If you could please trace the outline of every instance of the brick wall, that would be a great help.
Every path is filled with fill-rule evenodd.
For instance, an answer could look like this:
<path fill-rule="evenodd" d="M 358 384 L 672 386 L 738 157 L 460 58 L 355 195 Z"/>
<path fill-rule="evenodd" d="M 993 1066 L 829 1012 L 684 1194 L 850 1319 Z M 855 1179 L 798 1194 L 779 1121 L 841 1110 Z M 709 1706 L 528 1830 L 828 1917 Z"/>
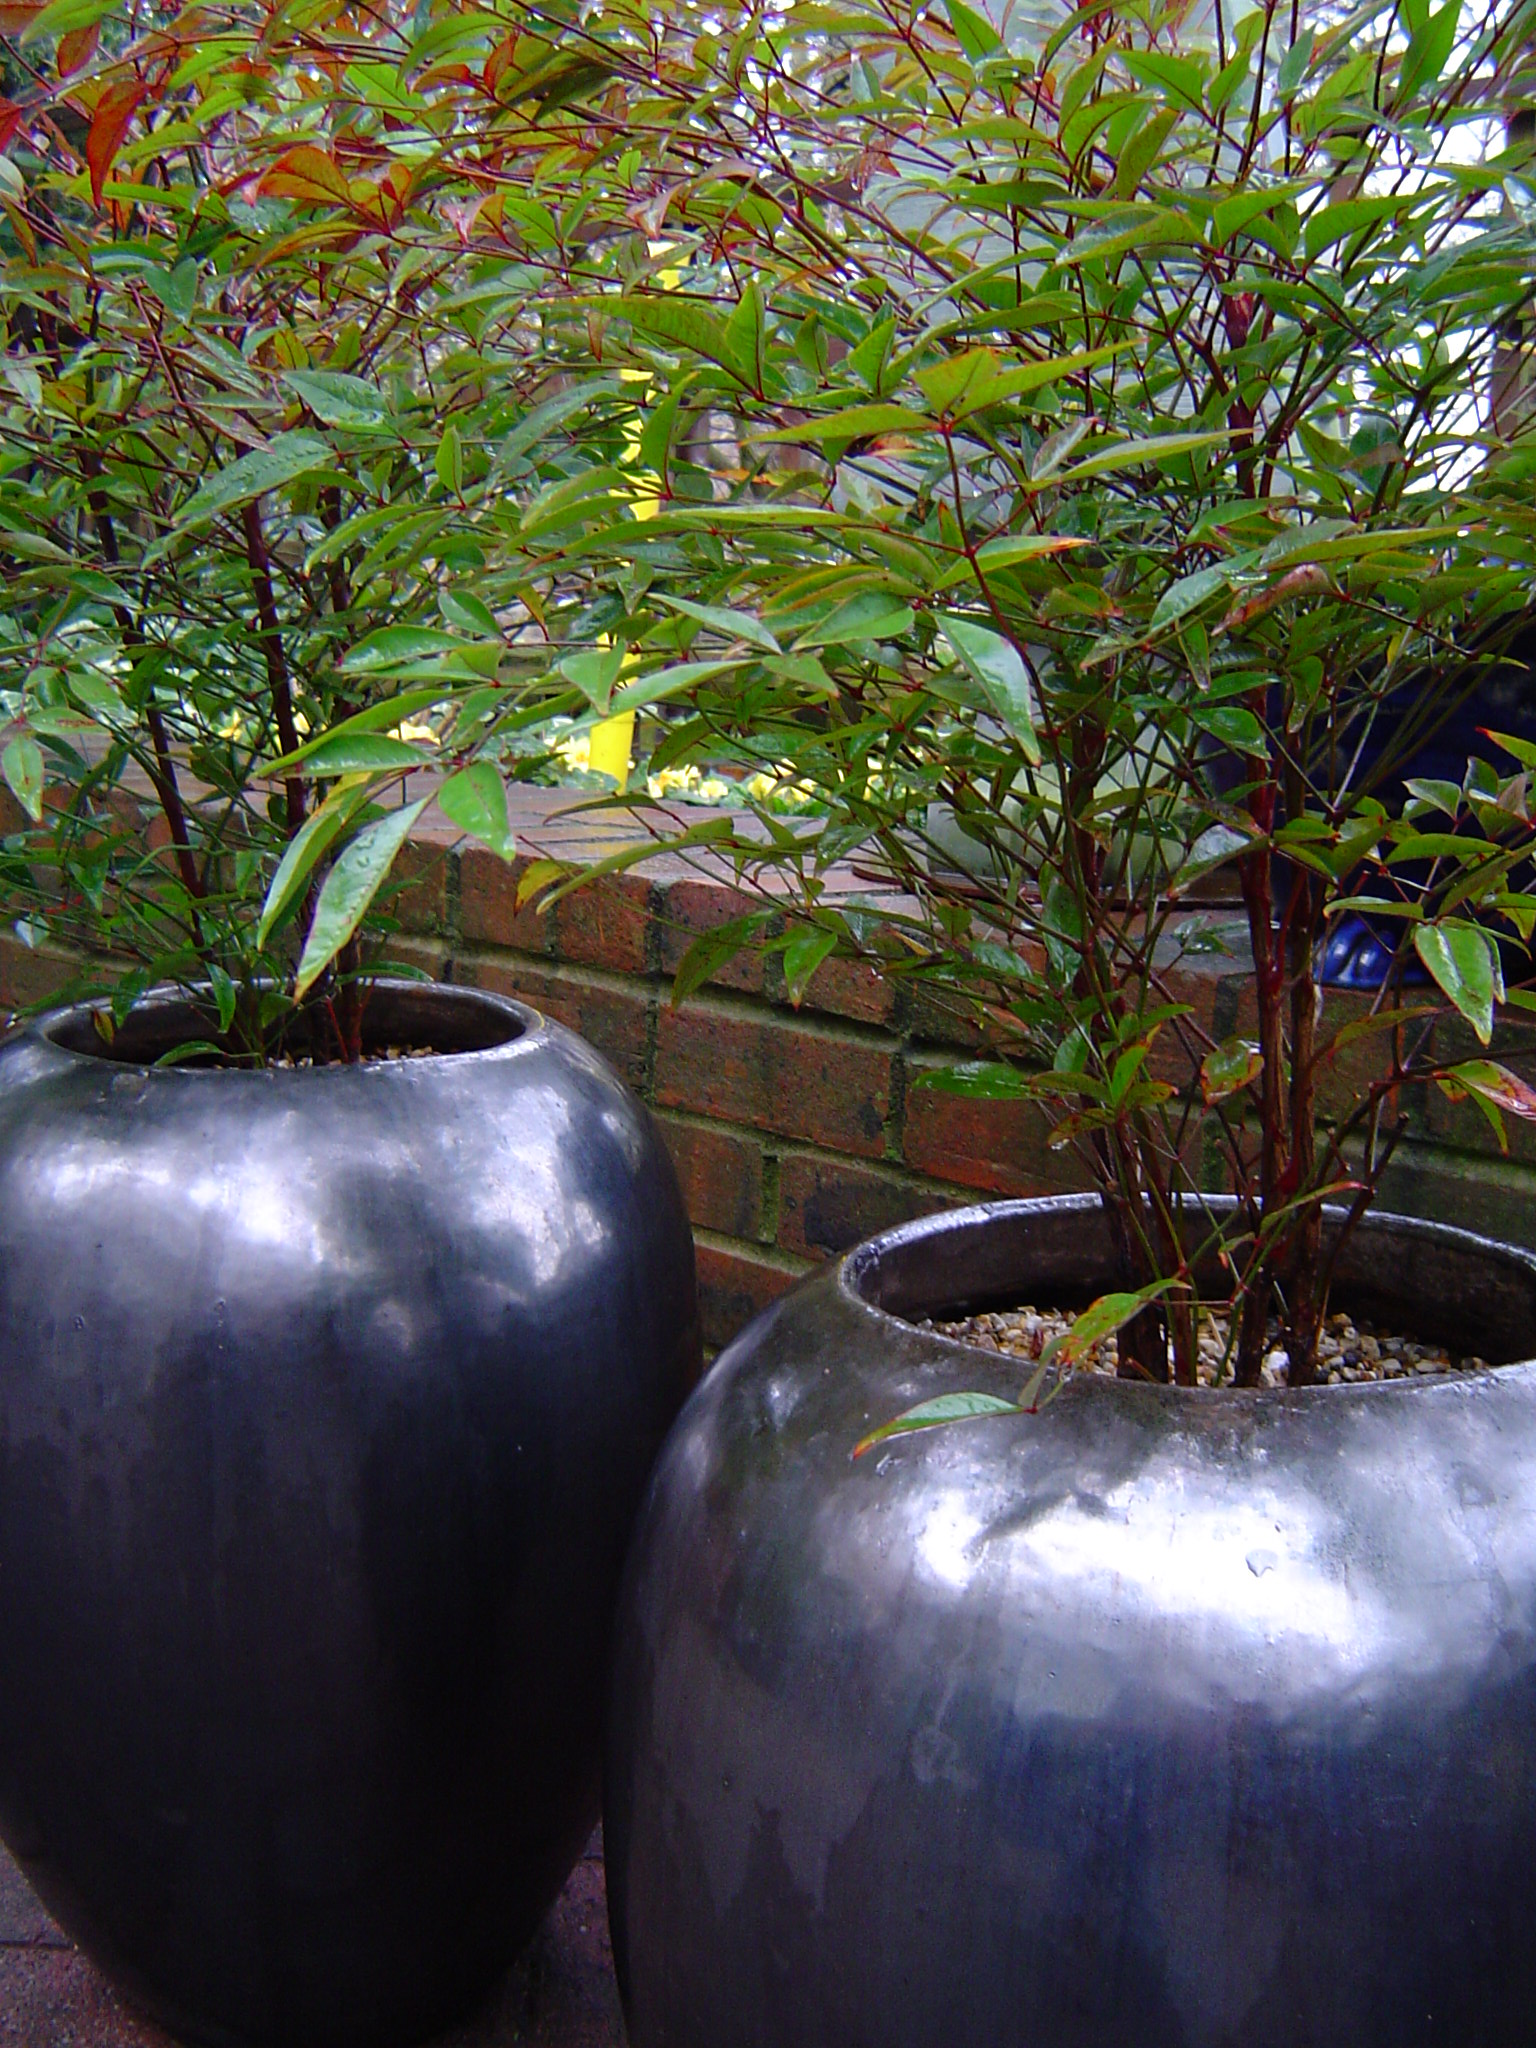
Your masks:
<path fill-rule="evenodd" d="M 1042 1113 L 1027 1104 L 976 1102 L 916 1085 L 924 1071 L 973 1047 L 963 1026 L 854 963 L 826 962 L 796 1011 L 787 1003 L 776 961 L 737 960 L 679 1009 L 670 1005 L 671 971 L 698 933 L 759 904 L 721 884 L 658 868 L 605 878 L 539 917 L 515 901 L 523 864 L 508 865 L 440 829 L 411 847 L 390 955 L 447 980 L 515 995 L 576 1030 L 600 1050 L 654 1110 L 677 1167 L 696 1230 L 707 1340 L 716 1347 L 804 1271 L 875 1230 L 938 1207 L 998 1195 L 1054 1193 L 1082 1184 L 1069 1157 L 1048 1150 Z M 1427 1088 L 1411 1104 L 1413 1129 L 1389 1172 L 1384 1203 L 1536 1245 L 1536 1127 L 1511 1125 L 1511 1155 L 1501 1158 L 1478 1112 Z M 1241 1029 L 1252 977 L 1220 956 L 1175 973 L 1176 989 L 1221 1036 Z M 42 1001 L 69 971 L 69 963 L 23 945 L 0 926 L 0 1007 Z M 1514 1046 L 1515 1062 L 1533 1070 L 1524 1045 Z"/>

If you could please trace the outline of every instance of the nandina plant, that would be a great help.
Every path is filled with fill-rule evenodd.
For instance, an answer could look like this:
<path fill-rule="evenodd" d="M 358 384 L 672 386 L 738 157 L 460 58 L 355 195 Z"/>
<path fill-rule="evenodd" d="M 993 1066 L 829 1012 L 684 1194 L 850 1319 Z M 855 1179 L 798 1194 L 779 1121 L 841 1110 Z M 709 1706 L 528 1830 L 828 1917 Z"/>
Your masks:
<path fill-rule="evenodd" d="M 723 26 L 706 8 L 590 5 L 558 44 L 591 72 L 524 160 L 552 221 L 580 220 L 581 262 L 524 248 L 541 333 L 574 373 L 617 369 L 637 408 L 614 474 L 566 491 L 548 621 L 591 704 L 670 702 L 653 727 L 652 770 L 689 762 L 769 773 L 808 801 L 803 816 L 690 827 L 775 893 L 684 961 L 680 999 L 740 944 L 778 947 L 792 998 L 833 951 L 863 952 L 976 1020 L 991 1053 L 938 1084 L 1040 1101 L 1043 1142 L 1075 1149 L 1117 1222 L 1124 1284 L 1078 1324 L 1060 1357 L 1118 1327 L 1123 1371 L 1195 1379 L 1199 1270 L 1224 1265 L 1237 1301 L 1232 1376 L 1254 1384 L 1278 1314 L 1294 1385 L 1310 1379 L 1333 1267 L 1322 1207 L 1342 1205 L 1345 1234 L 1374 1199 L 1403 1128 L 1407 1084 L 1428 1081 L 1500 1118 L 1536 1110 L 1528 1083 L 1484 1054 L 1499 1003 L 1528 1007 L 1531 731 L 1467 708 L 1504 698 L 1530 583 L 1532 446 L 1519 360 L 1533 249 L 1516 83 L 1529 9 L 1369 5 L 1325 17 L 1287 8 L 1083 11 L 1043 25 L 962 5 L 789 4 Z M 1180 954 L 1214 941 L 1201 890 L 1238 900 L 1254 967 L 1252 1011 L 1220 1042 L 1173 982 Z M 1325 993 L 1318 959 L 1349 917 L 1380 936 L 1379 987 L 1347 1000 Z M 862 906 L 825 886 L 850 863 L 869 888 Z M 532 49 L 548 24 L 530 7 L 512 10 Z M 1230 1218 L 1202 1200 L 1215 1183 L 1239 1198 Z"/>
<path fill-rule="evenodd" d="M 1309 1378 L 1331 1271 L 1322 1204 L 1363 1214 L 1402 1135 L 1404 1088 L 1428 1081 L 1500 1118 L 1536 1108 L 1526 1082 L 1487 1054 L 1498 1004 L 1527 1005 L 1530 731 L 1466 709 L 1503 693 L 1530 577 L 1532 452 L 1521 355 L 1533 256 L 1518 81 L 1530 10 L 1370 5 L 1327 19 L 1282 8 L 993 18 L 967 5 L 773 4 L 727 22 L 705 6 L 590 3 L 234 22 L 216 60 L 200 14 L 76 62 L 37 12 L 13 114 L 5 286 L 13 365 L 6 504 L 17 606 L 9 779 L 50 832 L 44 915 L 144 920 L 175 969 L 283 1006 L 348 980 L 330 937 L 352 934 L 408 824 L 399 808 L 360 824 L 393 775 L 432 764 L 465 825 L 504 844 L 501 780 L 541 722 L 648 714 L 651 771 L 700 764 L 793 792 L 801 814 L 658 821 L 609 867 L 671 843 L 708 846 L 772 893 L 683 963 L 680 1000 L 736 945 L 777 947 L 792 998 L 834 951 L 859 951 L 975 1020 L 989 1052 L 940 1084 L 1040 1102 L 1042 1140 L 1075 1150 L 1117 1223 L 1124 1277 L 1061 1350 L 1118 1327 L 1123 1370 L 1194 1378 L 1198 1268 L 1223 1263 L 1238 1301 L 1233 1376 L 1251 1383 L 1278 1312 L 1296 1383 Z M 1254 967 L 1252 1012 L 1220 1041 L 1174 983 L 1179 955 L 1217 936 L 1191 905 L 1212 888 L 1238 900 Z M 166 756 L 201 785 L 165 855 L 120 847 L 104 795 L 133 762 L 152 783 Z M 1358 915 L 1382 938 L 1379 987 L 1344 1002 L 1319 982 L 1319 953 Z M 582 879 L 535 866 L 525 886 L 554 893 Z M 1239 1197 L 1231 1219 L 1202 1203 L 1215 1181 Z M 50 815 L 44 748 L 69 793 Z M 868 901 L 825 886 L 852 863 Z M 282 731 L 277 647 L 295 710 Z"/>
<path fill-rule="evenodd" d="M 209 1036 L 175 1054 L 259 1061 L 301 1045 L 322 1059 L 359 1057 L 370 943 L 388 934 L 392 867 L 429 795 L 411 775 L 448 764 L 436 801 L 461 828 L 510 853 L 502 768 L 528 678 L 547 671 L 519 517 L 539 489 L 565 480 L 563 443 L 546 448 L 548 381 L 509 251 L 486 261 L 460 229 L 489 194 L 460 171 L 463 66 L 411 85 L 390 23 L 323 10 L 111 8 L 19 0 L 0 9 L 5 97 L 0 103 L 0 553 L 8 594 L 0 629 L 0 767 L 15 804 L 0 859 L 6 914 L 64 994 L 111 991 L 103 1033 L 154 983 L 181 983 L 206 997 Z M 484 125 L 500 108 L 484 60 L 503 38 L 486 33 L 468 114 Z M 601 414 L 608 384 L 594 393 L 593 462 L 622 429 Z"/>

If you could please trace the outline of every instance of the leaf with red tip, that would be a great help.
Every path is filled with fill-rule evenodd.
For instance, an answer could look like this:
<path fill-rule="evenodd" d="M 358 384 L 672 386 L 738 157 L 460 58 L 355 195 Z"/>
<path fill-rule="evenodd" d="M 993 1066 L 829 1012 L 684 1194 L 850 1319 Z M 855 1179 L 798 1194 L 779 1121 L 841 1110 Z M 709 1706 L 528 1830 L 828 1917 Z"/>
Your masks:
<path fill-rule="evenodd" d="M 136 80 L 119 82 L 108 87 L 97 104 L 86 141 L 86 155 L 93 201 L 99 208 L 108 174 L 135 112 L 146 96 L 147 88 Z"/>
<path fill-rule="evenodd" d="M 1445 1079 L 1505 1111 L 1525 1120 L 1536 1121 L 1536 1090 L 1528 1081 L 1501 1064 L 1490 1060 L 1475 1059 L 1461 1063 L 1449 1069 Z"/>
<path fill-rule="evenodd" d="M 352 207 L 352 193 L 345 175 L 327 153 L 313 145 L 303 143 L 284 151 L 260 179 L 256 190 L 264 197 L 289 197 L 311 205 L 337 203 Z"/>

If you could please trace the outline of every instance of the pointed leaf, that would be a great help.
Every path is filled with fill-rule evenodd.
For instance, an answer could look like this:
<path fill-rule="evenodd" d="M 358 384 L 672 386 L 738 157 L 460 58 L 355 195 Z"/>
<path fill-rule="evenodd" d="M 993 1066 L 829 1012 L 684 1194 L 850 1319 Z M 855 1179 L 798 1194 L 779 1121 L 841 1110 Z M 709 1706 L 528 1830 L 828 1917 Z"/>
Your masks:
<path fill-rule="evenodd" d="M 282 378 L 324 425 L 367 429 L 387 425 L 388 414 L 382 395 L 373 385 L 358 377 L 335 371 L 287 371 Z"/>
<path fill-rule="evenodd" d="M 1042 757 L 1035 729 L 1033 691 L 1022 659 L 1016 648 L 999 634 L 970 618 L 952 615 L 937 619 L 940 632 L 968 672 L 980 684 L 994 713 L 1018 742 L 1030 763 L 1038 764 Z"/>
<path fill-rule="evenodd" d="M 296 432 L 278 435 L 264 447 L 250 451 L 222 469 L 204 483 L 181 510 L 177 524 L 185 531 L 205 524 L 216 517 L 314 471 L 330 467 L 335 459 L 327 443 L 312 434 Z"/>
<path fill-rule="evenodd" d="M 1155 606 L 1150 622 L 1151 630 L 1156 631 L 1181 619 L 1230 587 L 1226 568 L 1218 565 L 1202 569 L 1181 578 L 1165 590 Z"/>
<path fill-rule="evenodd" d="M 960 1392 L 937 1397 L 917 1405 L 870 1432 L 857 1443 L 851 1455 L 855 1459 L 863 1456 L 873 1447 L 894 1437 L 969 1419 L 1026 1412 L 1016 1403 L 984 1392 Z"/>
<path fill-rule="evenodd" d="M 366 782 L 361 780 L 338 787 L 306 820 L 287 845 L 264 901 L 256 936 L 257 946 L 263 948 L 288 911 L 296 904 L 318 860 L 368 799 Z"/>
<path fill-rule="evenodd" d="M 808 985 L 816 970 L 837 947 L 837 933 L 817 925 L 796 930 L 784 945 L 783 962 L 787 992 L 792 1006 L 798 1009 Z"/>
<path fill-rule="evenodd" d="M 795 642 L 797 648 L 837 645 L 860 640 L 878 641 L 899 637 L 912 629 L 913 617 L 910 607 L 880 591 L 865 591 L 837 605 L 820 623 L 801 634 Z"/>
<path fill-rule="evenodd" d="M 41 822 L 44 781 L 44 765 L 42 753 L 35 740 L 26 735 L 9 742 L 0 758 L 0 771 L 17 800 L 35 823 Z"/>
<path fill-rule="evenodd" d="M 1439 987 L 1471 1025 L 1481 1043 L 1487 1045 L 1492 1037 L 1494 1003 L 1503 999 L 1502 975 L 1495 941 L 1479 927 L 1449 920 L 1440 924 L 1419 923 L 1413 931 L 1415 951 Z"/>
<path fill-rule="evenodd" d="M 433 764 L 433 756 L 421 748 L 384 734 L 355 731 L 325 737 L 313 745 L 305 755 L 304 765 L 307 773 L 315 777 L 328 778 L 362 773 L 372 775 L 407 773 Z"/>
<path fill-rule="evenodd" d="M 1469 1093 L 1524 1120 L 1536 1121 L 1536 1087 L 1502 1064 L 1487 1060 L 1473 1060 L 1460 1063 L 1448 1070 L 1447 1078 Z"/>
<path fill-rule="evenodd" d="M 294 983 L 294 997 L 302 997 L 356 930 L 426 803 L 424 798 L 391 813 L 363 829 L 345 849 L 325 879 Z"/>
<path fill-rule="evenodd" d="M 134 114 L 147 95 L 148 87 L 136 80 L 121 80 L 107 88 L 95 106 L 86 140 L 86 157 L 93 201 L 99 207 L 102 202 L 104 184 Z"/>
<path fill-rule="evenodd" d="M 704 605 L 663 593 L 655 593 L 660 602 L 731 638 L 743 640 L 776 655 L 782 651 L 778 640 L 754 615 L 719 606 Z"/>
<path fill-rule="evenodd" d="M 506 787 L 499 769 L 490 761 L 479 761 L 446 780 L 438 794 L 438 805 L 451 822 L 509 862 L 515 855 L 515 839 L 508 822 Z"/>
<path fill-rule="evenodd" d="M 1165 1280 L 1135 1291 L 1113 1292 L 1101 1296 L 1077 1317 L 1066 1332 L 1048 1342 L 1041 1354 L 1041 1364 L 1076 1363 L 1105 1338 L 1115 1333 L 1172 1284 Z"/>
<path fill-rule="evenodd" d="M 1239 1092 L 1257 1078 L 1263 1070 L 1263 1055 L 1257 1046 L 1239 1038 L 1230 1038 L 1211 1050 L 1201 1063 L 1200 1082 L 1202 1096 L 1207 1105 L 1212 1105 Z"/>

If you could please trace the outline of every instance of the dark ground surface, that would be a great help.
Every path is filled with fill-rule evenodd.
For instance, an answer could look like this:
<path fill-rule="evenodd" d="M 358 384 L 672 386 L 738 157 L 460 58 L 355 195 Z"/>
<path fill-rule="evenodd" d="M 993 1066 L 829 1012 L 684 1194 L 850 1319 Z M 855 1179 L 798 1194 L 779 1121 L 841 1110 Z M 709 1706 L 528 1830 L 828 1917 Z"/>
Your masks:
<path fill-rule="evenodd" d="M 527 1955 L 515 1966 L 480 2014 L 435 2042 L 433 2048 L 604 2048 L 623 2048 L 624 2034 L 608 1935 L 600 1832 L 593 1838 Z M 45 1913 L 11 1859 L 0 1849 L 0 2048 L 171 2048 L 167 2035 L 133 2013 Z"/>

